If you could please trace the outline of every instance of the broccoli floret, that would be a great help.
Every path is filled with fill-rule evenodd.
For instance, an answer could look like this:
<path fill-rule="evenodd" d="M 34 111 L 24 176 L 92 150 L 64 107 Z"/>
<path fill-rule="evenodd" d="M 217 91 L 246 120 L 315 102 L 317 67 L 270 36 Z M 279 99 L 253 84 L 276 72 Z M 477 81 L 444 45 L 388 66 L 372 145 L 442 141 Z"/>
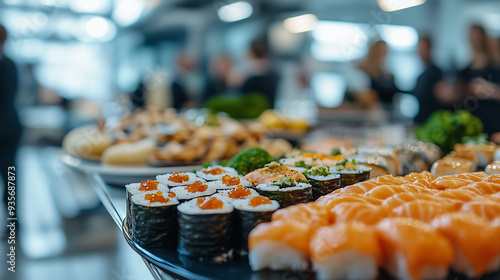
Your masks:
<path fill-rule="evenodd" d="M 227 166 L 236 169 L 240 174 L 245 175 L 257 169 L 264 167 L 264 165 L 272 161 L 271 155 L 265 150 L 259 147 L 254 147 L 243 150 L 228 161 Z"/>

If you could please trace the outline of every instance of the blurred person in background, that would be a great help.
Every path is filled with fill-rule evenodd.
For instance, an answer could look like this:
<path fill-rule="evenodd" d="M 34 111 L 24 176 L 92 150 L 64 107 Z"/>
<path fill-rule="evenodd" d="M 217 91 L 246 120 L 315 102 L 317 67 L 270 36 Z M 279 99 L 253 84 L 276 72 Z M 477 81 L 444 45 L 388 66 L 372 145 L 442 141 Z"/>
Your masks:
<path fill-rule="evenodd" d="M 15 99 L 18 89 L 18 79 L 17 70 L 14 62 L 7 57 L 3 52 L 3 47 L 7 37 L 7 30 L 0 24 L 0 115 L 0 119 L 3 126 L 0 133 L 0 171 L 2 175 L 4 188 L 3 201 L 7 207 L 9 200 L 9 196 L 7 192 L 8 180 L 8 171 L 15 172 L 16 170 L 9 169 L 9 167 L 15 167 L 15 160 L 20 140 L 22 129 L 15 106 Z"/>
<path fill-rule="evenodd" d="M 241 78 L 239 74 L 234 67 L 233 60 L 229 54 L 223 54 L 216 57 L 211 61 L 209 77 L 208 76 L 203 95 L 202 101 L 203 103 L 211 98 L 218 95 L 226 92 L 229 90 L 237 89 L 241 84 Z"/>
<path fill-rule="evenodd" d="M 274 108 L 275 105 L 277 89 L 280 78 L 277 72 L 272 67 L 269 58 L 268 45 L 265 39 L 259 38 L 251 42 L 248 53 L 250 72 L 243 84 L 240 91 L 243 93 L 262 93 L 268 100 L 270 108 Z"/>
<path fill-rule="evenodd" d="M 395 84 L 394 77 L 387 69 L 385 64 L 388 50 L 387 45 L 384 41 L 380 40 L 371 45 L 365 58 L 357 64 L 357 67 L 365 73 L 369 77 L 370 83 L 370 87 L 377 95 L 379 102 L 388 107 L 392 104 L 394 95 L 400 91 Z"/>
<path fill-rule="evenodd" d="M 414 120 L 416 124 L 423 124 L 430 115 L 437 110 L 444 109 L 445 107 L 436 96 L 434 89 L 435 85 L 442 79 L 442 71 L 432 62 L 432 40 L 427 36 L 420 36 L 417 50 L 418 54 L 424 65 L 424 70 L 417 80 L 416 85 L 412 93 L 418 100 L 420 105 L 418 114 Z"/>

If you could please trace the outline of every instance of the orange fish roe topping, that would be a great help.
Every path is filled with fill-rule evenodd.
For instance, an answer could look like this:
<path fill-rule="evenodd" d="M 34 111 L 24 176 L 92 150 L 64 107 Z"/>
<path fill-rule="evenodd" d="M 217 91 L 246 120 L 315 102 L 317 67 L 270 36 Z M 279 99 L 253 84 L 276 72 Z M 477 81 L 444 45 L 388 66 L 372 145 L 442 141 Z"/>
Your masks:
<path fill-rule="evenodd" d="M 199 192 L 203 192 L 207 190 L 208 189 L 208 185 L 203 184 L 201 181 L 197 181 L 193 183 L 186 186 L 187 191 L 192 193 Z"/>
<path fill-rule="evenodd" d="M 238 177 L 232 177 L 229 175 L 224 175 L 222 178 L 222 183 L 227 186 L 232 186 L 241 184 L 240 183 L 240 178 Z"/>
<path fill-rule="evenodd" d="M 170 181 L 177 183 L 182 183 L 189 180 L 189 176 L 185 174 L 184 175 L 180 175 L 178 172 L 174 172 L 169 178 Z"/>
<path fill-rule="evenodd" d="M 247 189 L 240 185 L 238 185 L 237 188 L 234 189 L 228 192 L 228 196 L 231 198 L 235 199 L 239 199 L 244 198 L 250 195 L 251 195 L 251 191 L 248 189 Z"/>
<path fill-rule="evenodd" d="M 213 168 L 209 170 L 203 170 L 202 172 L 206 174 L 217 175 L 224 173 L 224 170 L 220 168 L 216 167 L 218 168 Z"/>
<path fill-rule="evenodd" d="M 220 200 L 214 197 L 210 197 L 209 199 L 202 197 L 197 199 L 197 204 L 199 208 L 204 210 L 215 209 L 219 209 L 223 208 L 223 201 Z"/>
<path fill-rule="evenodd" d="M 173 198 L 177 197 L 176 196 L 176 194 L 172 192 L 168 194 L 168 197 Z"/>
<path fill-rule="evenodd" d="M 256 197 L 252 197 L 249 202 L 249 206 L 256 207 L 260 205 L 268 204 L 272 204 L 271 200 L 269 198 L 262 196 L 254 196 Z"/>
<path fill-rule="evenodd" d="M 159 202 L 160 203 L 167 203 L 171 200 L 169 198 L 165 198 L 162 193 L 163 192 L 159 192 L 161 191 L 151 194 L 146 194 L 145 196 L 145 200 L 147 200 L 151 203 Z"/>
<path fill-rule="evenodd" d="M 139 188 L 140 191 L 148 191 L 157 190 L 157 188 L 159 184 L 159 182 L 149 179 L 151 180 L 142 181 Z"/>
<path fill-rule="evenodd" d="M 322 160 L 326 157 L 324 154 L 311 152 L 312 153 L 306 153 L 302 154 L 302 157 L 307 158 L 316 158 Z"/>

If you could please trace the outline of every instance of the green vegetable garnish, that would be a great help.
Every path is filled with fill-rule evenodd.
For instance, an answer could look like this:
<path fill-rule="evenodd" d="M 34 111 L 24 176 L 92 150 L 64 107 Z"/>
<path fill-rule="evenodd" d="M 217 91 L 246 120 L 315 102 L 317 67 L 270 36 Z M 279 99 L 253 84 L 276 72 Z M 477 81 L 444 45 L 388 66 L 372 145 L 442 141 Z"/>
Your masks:
<path fill-rule="evenodd" d="M 338 148 L 333 148 L 330 153 L 332 156 L 340 155 L 341 153 L 340 149 Z"/>
<path fill-rule="evenodd" d="M 357 170 L 357 164 L 355 159 L 350 160 L 352 161 L 347 160 L 347 158 L 342 158 L 342 160 L 338 163 L 336 165 L 336 169 L 337 171 L 341 171 L 345 170 L 346 171 L 350 171 Z"/>
<path fill-rule="evenodd" d="M 296 161 L 295 164 L 296 167 L 301 167 L 306 168 L 308 169 L 312 167 L 312 166 L 305 164 L 304 160 L 299 160 L 301 161 Z"/>
<path fill-rule="evenodd" d="M 274 185 L 282 187 L 292 187 L 296 186 L 296 182 L 295 181 L 292 177 L 286 176 L 285 176 L 280 179 L 281 180 L 275 181 L 271 184 Z"/>
<path fill-rule="evenodd" d="M 317 166 L 305 171 L 304 174 L 310 176 L 327 176 L 331 174 L 329 169 L 330 168 L 325 165 L 319 165 Z"/>
<path fill-rule="evenodd" d="M 259 147 L 254 147 L 243 150 L 228 161 L 227 166 L 236 169 L 240 174 L 245 175 L 257 169 L 264 167 L 268 163 L 272 161 L 271 155 L 265 150 Z"/>

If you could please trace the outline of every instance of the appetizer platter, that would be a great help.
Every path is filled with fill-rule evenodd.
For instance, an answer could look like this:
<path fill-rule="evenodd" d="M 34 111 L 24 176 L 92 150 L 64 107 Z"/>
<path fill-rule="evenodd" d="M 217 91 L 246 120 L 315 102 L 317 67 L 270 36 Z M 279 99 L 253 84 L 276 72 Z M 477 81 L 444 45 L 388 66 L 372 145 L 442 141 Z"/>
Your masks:
<path fill-rule="evenodd" d="M 224 165 L 208 165 L 190 172 L 173 172 L 157 175 L 155 179 L 127 184 L 127 216 L 123 222 L 123 233 L 130 246 L 143 257 L 169 273 L 181 279 L 285 279 L 294 277 L 298 279 L 499 279 L 500 273 L 500 177 L 482 172 L 455 172 L 460 174 L 436 176 L 427 171 L 415 172 L 403 176 L 381 175 L 370 179 L 371 167 L 358 163 L 356 158 L 348 159 L 344 150 L 332 155 L 298 152 L 280 160 L 274 159 L 262 148 L 251 148 L 241 152 Z M 420 154 L 427 167 L 432 164 L 431 159 L 441 156 Z M 381 150 L 380 155 L 388 155 Z"/>

